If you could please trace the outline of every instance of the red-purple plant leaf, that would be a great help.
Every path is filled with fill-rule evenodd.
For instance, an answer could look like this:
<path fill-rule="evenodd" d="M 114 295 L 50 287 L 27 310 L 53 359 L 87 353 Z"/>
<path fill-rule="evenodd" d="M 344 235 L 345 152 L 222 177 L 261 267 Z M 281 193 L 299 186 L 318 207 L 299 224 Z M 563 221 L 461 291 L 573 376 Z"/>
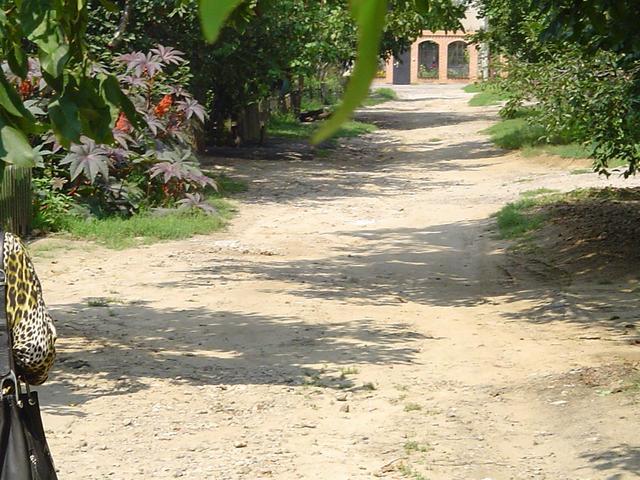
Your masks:
<path fill-rule="evenodd" d="M 204 123 L 206 116 L 206 112 L 203 106 L 196 100 L 191 98 L 192 99 L 186 99 L 176 102 L 176 106 L 179 111 L 183 113 L 186 119 L 190 119 L 195 116 L 201 123 Z"/>
<path fill-rule="evenodd" d="M 159 162 L 150 167 L 149 172 L 152 179 L 160 175 L 164 176 L 163 177 L 163 181 L 165 184 L 169 183 L 172 179 L 180 180 L 184 178 L 183 165 L 179 162 L 171 163 L 173 162 Z"/>
<path fill-rule="evenodd" d="M 176 202 L 179 206 L 179 210 L 187 210 L 198 209 L 210 215 L 214 215 L 218 213 L 217 209 L 203 198 L 199 193 L 189 194 L 191 193 L 185 193 L 185 198 L 180 200 Z"/>
<path fill-rule="evenodd" d="M 161 63 L 167 65 L 171 64 L 178 65 L 187 61 L 184 58 L 184 53 L 172 47 L 166 47 L 162 45 L 159 45 L 155 48 L 151 49 L 151 53 L 152 53 L 159 59 Z"/>
<path fill-rule="evenodd" d="M 134 52 L 121 55 L 116 59 L 120 62 L 126 65 L 127 71 L 133 71 L 136 75 L 140 77 L 144 75 L 151 77 L 155 76 L 155 74 L 161 71 L 163 66 L 159 57 L 149 52 L 146 55 L 141 52 Z"/>
<path fill-rule="evenodd" d="M 62 165 L 69 165 L 71 180 L 74 180 L 82 174 L 93 183 L 99 173 L 106 181 L 109 176 L 108 162 L 109 162 L 108 152 L 104 146 L 96 144 L 93 140 L 82 136 L 80 144 L 75 144 L 70 147 L 70 151 L 60 163 Z"/>

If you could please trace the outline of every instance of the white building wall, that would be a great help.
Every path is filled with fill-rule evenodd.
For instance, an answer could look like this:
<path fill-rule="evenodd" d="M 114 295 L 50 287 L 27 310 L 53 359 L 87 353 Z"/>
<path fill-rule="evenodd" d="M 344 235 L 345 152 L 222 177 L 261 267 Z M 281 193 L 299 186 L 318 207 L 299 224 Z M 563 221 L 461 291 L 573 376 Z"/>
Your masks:
<path fill-rule="evenodd" d="M 484 20 L 478 18 L 478 7 L 468 7 L 466 14 L 466 18 L 462 20 L 462 24 L 466 32 L 479 31 L 484 25 Z"/>

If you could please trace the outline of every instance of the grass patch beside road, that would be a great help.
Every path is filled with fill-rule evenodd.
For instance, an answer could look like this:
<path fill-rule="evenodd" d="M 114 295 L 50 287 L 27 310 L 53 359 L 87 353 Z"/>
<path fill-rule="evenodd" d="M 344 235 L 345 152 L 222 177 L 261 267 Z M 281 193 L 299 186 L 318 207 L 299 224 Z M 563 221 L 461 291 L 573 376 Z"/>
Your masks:
<path fill-rule="evenodd" d="M 476 95 L 469 100 L 468 104 L 473 107 L 496 105 L 503 101 L 507 100 L 507 95 L 495 85 L 490 83 L 476 83 L 465 86 L 463 90 L 467 93 L 476 93 Z"/>
<path fill-rule="evenodd" d="M 391 88 L 383 87 L 384 88 L 379 88 L 373 91 L 367 99 L 363 102 L 363 106 L 374 106 L 392 100 L 397 100 L 398 96 L 396 92 Z"/>
<path fill-rule="evenodd" d="M 545 132 L 543 127 L 532 122 L 532 114 L 524 109 L 517 118 L 503 120 L 483 131 L 490 135 L 492 142 L 498 147 L 510 150 L 521 150 L 524 156 L 531 157 L 546 154 L 558 156 L 562 158 L 585 159 L 590 158 L 591 150 L 585 145 L 560 138 L 552 139 L 551 143 L 544 140 Z"/>
<path fill-rule="evenodd" d="M 54 228 L 41 228 L 41 233 L 58 232 L 64 237 L 87 240 L 115 249 L 121 249 L 168 240 L 184 239 L 199 234 L 210 234 L 224 227 L 234 213 L 234 207 L 224 198 L 230 195 L 248 190 L 247 184 L 222 174 L 215 177 L 218 187 L 217 191 L 211 190 L 206 196 L 207 203 L 214 207 L 216 212 L 208 214 L 198 209 L 185 210 L 171 209 L 144 209 L 129 217 L 115 215 L 102 217 L 79 215 L 71 212 L 62 214 L 57 218 Z M 46 255 L 48 250 L 57 248 L 58 241 L 50 240 L 36 247 L 39 253 Z M 39 227 L 37 217 L 34 226 Z"/>
<path fill-rule="evenodd" d="M 319 126 L 319 122 L 302 123 L 292 114 L 286 115 L 273 115 L 269 122 L 268 129 L 269 134 L 276 137 L 295 139 L 309 139 Z M 372 124 L 352 120 L 343 124 L 333 138 L 345 138 L 354 137 L 375 131 L 378 128 Z"/>
<path fill-rule="evenodd" d="M 174 240 L 188 238 L 195 235 L 211 233 L 223 227 L 234 211 L 228 202 L 220 198 L 209 200 L 218 209 L 219 215 L 208 215 L 196 212 L 174 212 L 158 215 L 151 213 L 141 213 L 128 218 L 114 217 L 86 220 L 73 217 L 66 217 L 63 221 L 61 230 L 67 233 L 72 237 L 94 241 L 109 248 L 120 249 L 167 240 Z"/>
<path fill-rule="evenodd" d="M 548 216 L 544 207 L 562 203 L 575 204 L 596 200 L 601 201 L 640 201 L 640 190 L 634 189 L 596 188 L 578 189 L 565 193 L 544 188 L 523 192 L 519 200 L 509 203 L 494 215 L 498 226 L 500 238 L 509 239 L 522 238 L 530 232 L 537 230 L 543 226 Z"/>
<path fill-rule="evenodd" d="M 520 237 L 531 231 L 539 228 L 542 224 L 544 219 L 543 215 L 533 211 L 535 207 L 539 206 L 537 199 L 533 198 L 524 198 L 515 202 L 509 203 L 502 208 L 496 215 L 497 224 L 499 229 L 500 237 L 504 239 L 511 239 Z"/>
<path fill-rule="evenodd" d="M 486 106 L 496 105 L 505 100 L 506 100 L 506 96 L 499 92 L 495 92 L 488 91 L 484 92 L 477 93 L 472 99 L 469 100 L 468 104 L 473 107 Z"/>

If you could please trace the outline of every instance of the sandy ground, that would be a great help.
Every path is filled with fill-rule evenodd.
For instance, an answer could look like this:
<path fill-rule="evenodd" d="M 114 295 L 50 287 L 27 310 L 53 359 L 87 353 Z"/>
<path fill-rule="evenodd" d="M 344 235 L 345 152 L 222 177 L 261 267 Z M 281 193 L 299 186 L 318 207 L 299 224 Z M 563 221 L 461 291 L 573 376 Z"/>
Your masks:
<path fill-rule="evenodd" d="M 634 280 L 599 283 L 555 281 L 506 253 L 506 243 L 496 240 L 491 214 L 526 190 L 623 183 L 569 172 L 585 165 L 549 159 L 526 159 L 494 148 L 480 131 L 495 121 L 497 108 L 468 108 L 468 95 L 455 85 L 399 88 L 401 99 L 368 109 L 362 115 L 383 127 L 377 133 L 349 142 L 326 158 L 225 161 L 220 168 L 250 182 L 250 191 L 237 199 L 239 213 L 227 230 L 215 235 L 115 252 L 52 239 L 35 243 L 37 267 L 59 330 L 59 363 L 40 394 L 50 445 L 63 479 L 372 479 L 624 479 L 640 477 L 639 395 L 622 387 L 635 372 L 632 364 L 640 359 L 640 347 L 635 345 L 637 294 Z"/>

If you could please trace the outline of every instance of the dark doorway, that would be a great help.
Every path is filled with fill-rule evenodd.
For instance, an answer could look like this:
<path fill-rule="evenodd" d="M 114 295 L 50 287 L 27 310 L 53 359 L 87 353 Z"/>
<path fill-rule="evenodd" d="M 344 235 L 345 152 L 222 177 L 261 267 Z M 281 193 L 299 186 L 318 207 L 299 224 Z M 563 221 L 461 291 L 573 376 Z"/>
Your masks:
<path fill-rule="evenodd" d="M 398 57 L 394 57 L 393 72 L 393 84 L 400 85 L 409 85 L 411 80 L 410 75 L 410 71 L 411 59 L 410 50 L 407 50 Z"/>

